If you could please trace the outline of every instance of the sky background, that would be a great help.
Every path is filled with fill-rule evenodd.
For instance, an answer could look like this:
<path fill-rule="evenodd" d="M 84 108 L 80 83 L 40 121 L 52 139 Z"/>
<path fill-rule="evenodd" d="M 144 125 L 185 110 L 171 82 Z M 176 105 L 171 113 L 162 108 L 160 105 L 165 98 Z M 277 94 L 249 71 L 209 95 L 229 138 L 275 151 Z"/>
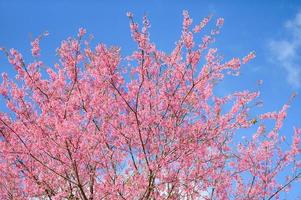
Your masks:
<path fill-rule="evenodd" d="M 254 90 L 258 89 L 256 82 L 263 79 L 264 83 L 260 88 L 261 98 L 264 102 L 264 107 L 258 108 L 258 112 L 278 110 L 287 102 L 293 92 L 299 93 L 292 103 L 282 131 L 289 139 L 293 132 L 293 127 L 301 127 L 301 18 L 301 1 L 280 0 L 260 1 L 225 1 L 177 0 L 169 1 L 155 0 L 151 1 L 135 0 L 87 1 L 48 0 L 0 0 L 0 47 L 15 48 L 21 52 L 27 61 L 31 61 L 30 52 L 30 41 L 40 34 L 46 31 L 50 33 L 48 37 L 42 40 L 41 44 L 42 52 L 42 58 L 48 66 L 52 66 L 57 60 L 55 53 L 56 48 L 60 45 L 60 41 L 70 36 L 76 35 L 78 28 L 82 27 L 86 28 L 89 34 L 93 34 L 95 43 L 103 42 L 108 45 L 120 46 L 124 55 L 129 55 L 131 51 L 135 49 L 135 44 L 131 40 L 128 25 L 127 11 L 133 12 L 136 21 L 140 21 L 145 13 L 151 21 L 150 37 L 159 49 L 170 52 L 181 33 L 182 13 L 184 9 L 188 10 L 195 24 L 211 13 L 215 19 L 222 16 L 226 21 L 213 47 L 217 47 L 220 54 L 224 56 L 226 60 L 235 57 L 243 57 L 251 51 L 256 51 L 256 59 L 243 66 L 240 76 L 227 78 L 216 89 L 216 94 L 223 95 L 233 91 L 249 89 Z M 13 77 L 14 73 L 3 54 L 0 54 L 0 73 L 6 72 Z M 301 184 L 297 182 L 289 194 L 284 197 L 288 199 L 300 199 L 301 191 L 297 189 Z M 0 101 L 0 111 L 5 110 L 4 104 Z"/>

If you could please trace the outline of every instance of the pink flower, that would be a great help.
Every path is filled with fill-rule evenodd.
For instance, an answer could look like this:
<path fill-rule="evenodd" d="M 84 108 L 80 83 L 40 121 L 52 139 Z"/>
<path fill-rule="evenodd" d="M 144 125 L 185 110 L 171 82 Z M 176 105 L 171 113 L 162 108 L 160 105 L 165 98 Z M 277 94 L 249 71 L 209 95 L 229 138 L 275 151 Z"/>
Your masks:
<path fill-rule="evenodd" d="M 211 15 L 207 17 L 202 20 L 199 24 L 194 27 L 193 31 L 196 33 L 200 32 L 203 28 L 207 25 L 211 18 Z"/>
<path fill-rule="evenodd" d="M 288 105 L 284 105 L 280 111 L 267 113 L 260 116 L 251 110 L 259 93 L 246 91 L 228 93 L 224 95 L 215 87 L 227 71 L 239 72 L 241 61 L 237 57 L 225 63 L 217 53 L 217 48 L 208 48 L 208 44 L 214 41 L 213 35 L 201 37 L 203 39 L 197 49 L 193 49 L 195 43 L 194 32 L 189 30 L 192 20 L 184 10 L 182 33 L 171 53 L 159 51 L 154 44 L 150 42 L 148 30 L 150 26 L 148 21 L 144 16 L 142 29 L 131 20 L 130 26 L 132 37 L 137 47 L 127 59 L 120 55 L 120 48 L 100 44 L 92 49 L 89 40 L 82 46 L 80 40 L 86 33 L 86 29 L 80 28 L 76 37 L 63 41 L 57 51 L 59 64 L 54 64 L 41 70 L 42 60 L 25 64 L 20 53 L 12 48 L 9 53 L 2 48 L 10 63 L 17 71 L 17 81 L 8 79 L 7 75 L 3 74 L 0 90 L 1 100 L 7 105 L 8 113 L 0 112 L 0 199 L 11 199 L 13 193 L 15 199 L 27 199 L 47 197 L 53 199 L 137 199 L 137 197 L 147 199 L 208 199 L 207 191 L 211 193 L 212 199 L 262 199 L 275 192 L 280 185 L 275 178 L 280 173 L 288 173 L 288 169 L 300 167 L 300 129 L 296 129 L 290 151 L 285 151 L 281 144 L 284 138 L 278 138 L 278 130 L 286 116 Z M 40 36 L 32 42 L 32 54 L 38 57 Z M 209 18 L 205 18 L 193 31 L 198 32 L 208 23 Z M 223 23 L 223 19 L 219 18 L 215 27 L 214 35 Z M 276 124 L 264 123 L 264 119 L 274 119 Z M 251 59 L 252 55 L 248 55 L 244 61 Z M 128 17 L 132 17 L 132 13 L 127 13 Z M 242 135 L 244 140 L 238 141 Z M 252 137 L 249 133 L 255 131 Z"/>
<path fill-rule="evenodd" d="M 255 56 L 256 56 L 254 51 L 252 52 L 251 52 L 246 56 L 243 58 L 242 63 L 245 64 L 251 60 L 255 58 Z"/>
<path fill-rule="evenodd" d="M 86 33 L 86 29 L 82 28 L 80 28 L 78 32 L 78 37 L 83 37 Z"/>
<path fill-rule="evenodd" d="M 37 38 L 33 41 L 31 42 L 32 50 L 31 48 L 32 54 L 35 58 L 36 57 L 40 55 L 40 45 L 39 47 L 40 38 L 39 37 Z"/>
<path fill-rule="evenodd" d="M 192 49 L 194 45 L 193 34 L 190 32 L 186 32 L 188 33 L 184 33 L 183 36 L 183 40 L 185 44 L 185 45 L 188 49 Z"/>
<path fill-rule="evenodd" d="M 224 23 L 224 19 L 222 18 L 218 18 L 216 24 L 216 26 L 221 27 Z"/>
<path fill-rule="evenodd" d="M 236 70 L 240 68 L 241 62 L 240 64 L 240 59 L 236 58 L 234 58 L 228 62 L 227 65 L 228 67 L 234 70 Z"/>
<path fill-rule="evenodd" d="M 189 26 L 192 24 L 192 20 L 189 16 L 189 14 L 187 10 L 184 10 L 183 13 L 183 18 L 184 16 L 183 23 L 183 30 L 186 31 L 187 31 Z"/>

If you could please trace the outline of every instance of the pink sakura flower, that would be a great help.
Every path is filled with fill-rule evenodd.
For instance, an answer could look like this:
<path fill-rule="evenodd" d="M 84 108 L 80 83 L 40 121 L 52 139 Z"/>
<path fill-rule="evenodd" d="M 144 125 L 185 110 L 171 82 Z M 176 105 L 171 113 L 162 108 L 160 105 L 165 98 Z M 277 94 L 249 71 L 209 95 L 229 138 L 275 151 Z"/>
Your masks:
<path fill-rule="evenodd" d="M 260 114 L 260 119 L 276 119 L 277 117 L 277 113 L 275 112 L 267 112 L 269 113 L 265 113 L 261 115 Z"/>
<path fill-rule="evenodd" d="M 189 16 L 189 15 L 188 11 L 184 10 L 183 13 L 184 20 L 183 21 L 183 27 L 184 31 L 187 31 L 189 26 L 192 24 L 192 20 Z"/>
<path fill-rule="evenodd" d="M 229 166 L 234 167 L 236 166 L 236 163 L 232 161 L 229 163 Z"/>
<path fill-rule="evenodd" d="M 0 94 L 4 96 L 7 96 L 8 92 L 8 78 L 7 73 L 2 73 L 2 79 L 3 81 L 1 85 L 0 86 Z"/>
<path fill-rule="evenodd" d="M 78 37 L 83 37 L 86 33 L 86 29 L 82 28 L 79 28 L 78 35 Z"/>
<path fill-rule="evenodd" d="M 254 58 L 256 57 L 254 56 L 256 56 L 254 51 L 252 52 L 251 52 L 246 56 L 243 58 L 242 63 L 245 64 Z"/>
<path fill-rule="evenodd" d="M 300 145 L 301 140 L 300 137 L 301 133 L 301 129 L 299 129 L 295 128 L 294 133 L 293 142 L 291 148 L 291 153 L 292 155 L 296 155 L 300 153 L 301 152 Z"/>
<path fill-rule="evenodd" d="M 211 15 L 207 17 L 202 20 L 199 24 L 194 27 L 193 31 L 196 33 L 200 32 L 203 28 L 207 25 L 211 18 Z"/>
<path fill-rule="evenodd" d="M 240 64 L 240 59 L 236 58 L 234 58 L 228 62 L 227 65 L 228 67 L 234 70 L 236 70 L 240 68 L 241 62 Z"/>
<path fill-rule="evenodd" d="M 183 36 L 183 38 L 185 45 L 188 49 L 192 49 L 194 45 L 193 34 L 190 32 L 186 33 L 184 33 Z"/>
<path fill-rule="evenodd" d="M 216 26 L 221 27 L 224 23 L 224 19 L 222 18 L 218 18 L 216 24 Z"/>
<path fill-rule="evenodd" d="M 19 52 L 16 50 L 12 48 L 11 50 L 10 48 L 10 52 L 12 56 L 17 57 L 19 56 Z"/>
<path fill-rule="evenodd" d="M 40 38 L 36 38 L 35 40 L 31 42 L 32 49 L 31 50 L 33 56 L 36 57 L 40 55 L 40 45 L 39 47 Z"/>
<path fill-rule="evenodd" d="M 287 114 L 287 110 L 289 107 L 288 105 L 284 105 L 280 112 L 278 113 L 276 121 L 275 129 L 278 130 L 282 127 L 283 122 Z"/>
<path fill-rule="evenodd" d="M 237 199 L 262 199 L 263 186 L 268 185 L 266 194 L 274 192 L 279 185 L 274 178 L 282 168 L 290 164 L 300 168 L 300 162 L 297 158 L 300 152 L 300 129 L 296 129 L 290 151 L 282 151 L 281 139 L 276 129 L 280 127 L 286 115 L 287 105 L 279 112 L 272 112 L 259 116 L 250 110 L 258 93 L 246 91 L 231 93 L 225 96 L 216 95 L 215 88 L 216 80 L 223 78 L 224 70 L 238 72 L 242 62 L 237 57 L 223 64 L 216 48 L 208 49 L 208 44 L 214 41 L 213 35 L 203 37 L 198 50 L 192 50 L 195 41 L 189 27 L 193 23 L 186 10 L 184 13 L 183 32 L 171 54 L 158 51 L 149 40 L 148 33 L 149 21 L 144 17 L 142 30 L 130 19 L 132 37 L 138 47 L 127 59 L 122 58 L 118 48 L 100 44 L 90 50 L 89 40 L 86 47 L 80 45 L 79 39 L 86 34 L 86 29 L 80 28 L 75 38 L 70 38 L 63 42 L 58 50 L 60 64 L 46 69 L 45 77 L 36 69 L 43 64 L 37 61 L 25 66 L 20 53 L 14 49 L 5 53 L 10 63 L 16 68 L 20 81 L 16 82 L 3 75 L 0 93 L 11 112 L 6 115 L 0 111 L 0 137 L 8 137 L 0 140 L 0 199 L 9 199 L 10 192 L 20 192 L 16 199 L 50 195 L 52 199 L 63 199 L 72 193 L 74 198 L 81 198 L 85 193 L 87 198 L 134 199 L 139 196 L 159 200 L 166 197 L 167 188 L 173 188 L 171 199 L 176 198 L 186 192 L 195 195 L 194 192 L 202 194 L 208 189 L 212 190 L 212 199 L 229 199 L 232 194 L 238 194 Z M 233 136 L 238 133 L 237 138 L 241 136 L 237 130 L 257 125 L 257 119 L 276 119 L 276 128 L 270 130 L 261 123 L 252 138 L 247 133 L 237 146 Z M 40 36 L 32 42 L 32 54 L 38 57 Z M 208 22 L 210 17 L 206 17 L 193 31 L 198 33 Z M 215 29 L 216 33 L 223 24 L 224 19 L 218 18 Z M 242 60 L 243 64 L 255 56 L 251 53 Z M 21 169 L 27 173 L 22 173 L 22 184 L 18 183 Z M 195 183 L 196 177 L 202 184 L 200 189 Z M 73 177 L 76 168 L 79 179 Z M 203 197 L 192 195 L 191 199 L 198 199 Z M 11 189 L 5 187 L 17 182 Z M 52 191 L 48 190 L 48 186 L 54 189 L 52 197 Z M 132 13 L 127 13 L 127 17 L 133 17 Z M 275 172 L 263 169 L 276 169 Z M 18 161 L 24 162 L 19 167 Z M 82 190 L 82 195 L 76 192 Z M 35 183 L 39 180 L 42 185 Z"/>

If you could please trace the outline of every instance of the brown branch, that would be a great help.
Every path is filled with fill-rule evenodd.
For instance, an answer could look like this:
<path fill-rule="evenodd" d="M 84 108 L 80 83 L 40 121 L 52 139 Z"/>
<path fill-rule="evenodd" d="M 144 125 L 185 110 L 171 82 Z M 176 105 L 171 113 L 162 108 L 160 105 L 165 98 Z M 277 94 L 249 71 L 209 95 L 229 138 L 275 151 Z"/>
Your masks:
<path fill-rule="evenodd" d="M 298 173 L 297 175 L 284 185 L 280 188 L 268 198 L 268 200 L 272 199 L 272 198 L 285 188 L 295 180 L 301 177 L 301 173 Z"/>

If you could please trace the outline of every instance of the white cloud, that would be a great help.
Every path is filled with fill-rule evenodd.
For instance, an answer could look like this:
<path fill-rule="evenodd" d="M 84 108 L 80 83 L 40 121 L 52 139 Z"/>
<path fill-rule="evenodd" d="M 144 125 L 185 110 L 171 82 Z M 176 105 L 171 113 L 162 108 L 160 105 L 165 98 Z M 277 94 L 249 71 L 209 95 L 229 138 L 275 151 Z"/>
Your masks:
<path fill-rule="evenodd" d="M 287 81 L 294 89 L 301 88 L 301 58 L 298 54 L 301 50 L 301 10 L 296 14 L 295 18 L 286 22 L 284 27 L 289 34 L 289 37 L 281 40 L 274 40 L 270 41 L 269 46 L 271 52 L 275 61 L 281 65 L 285 70 L 287 74 Z"/>

